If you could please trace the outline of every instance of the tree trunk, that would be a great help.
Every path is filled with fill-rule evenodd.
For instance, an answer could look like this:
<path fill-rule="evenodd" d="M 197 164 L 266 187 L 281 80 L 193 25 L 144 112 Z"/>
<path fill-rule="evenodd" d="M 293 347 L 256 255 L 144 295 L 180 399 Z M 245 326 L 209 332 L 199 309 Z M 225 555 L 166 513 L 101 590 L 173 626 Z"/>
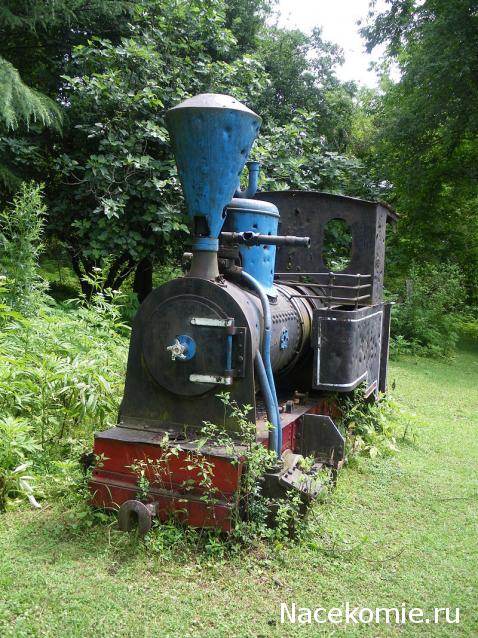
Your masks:
<path fill-rule="evenodd" d="M 137 265 L 134 278 L 133 289 L 137 296 L 140 303 L 142 303 L 152 290 L 153 280 L 152 282 L 153 270 L 153 265 L 152 260 L 148 257 L 143 257 Z"/>
<path fill-rule="evenodd" d="M 82 292 L 86 300 L 90 300 L 93 290 L 91 285 L 85 280 L 84 273 L 82 269 L 82 263 L 78 253 L 73 250 L 70 250 L 70 256 L 73 269 L 75 273 L 78 278 Z"/>

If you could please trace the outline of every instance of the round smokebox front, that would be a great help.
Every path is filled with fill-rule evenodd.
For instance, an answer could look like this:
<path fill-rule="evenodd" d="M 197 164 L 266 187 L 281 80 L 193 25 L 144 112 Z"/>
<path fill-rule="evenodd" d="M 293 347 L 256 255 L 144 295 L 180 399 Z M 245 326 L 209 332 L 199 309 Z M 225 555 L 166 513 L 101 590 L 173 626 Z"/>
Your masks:
<path fill-rule="evenodd" d="M 143 358 L 148 370 L 156 382 L 174 394 L 186 396 L 198 396 L 214 389 L 224 378 L 230 345 L 227 333 L 227 317 L 222 309 L 209 299 L 192 294 L 179 294 L 161 301 L 148 318 L 148 329 L 144 331 L 143 348 Z"/>

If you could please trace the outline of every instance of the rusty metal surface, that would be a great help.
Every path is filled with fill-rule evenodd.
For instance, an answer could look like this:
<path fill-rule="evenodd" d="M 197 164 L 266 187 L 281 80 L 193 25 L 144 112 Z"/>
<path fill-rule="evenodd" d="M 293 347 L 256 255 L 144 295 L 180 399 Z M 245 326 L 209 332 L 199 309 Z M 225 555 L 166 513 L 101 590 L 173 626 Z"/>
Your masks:
<path fill-rule="evenodd" d="M 141 536 L 146 535 L 150 530 L 152 526 L 152 518 L 156 513 L 157 507 L 153 504 L 147 505 L 135 499 L 124 501 L 119 510 L 118 517 L 118 530 L 127 532 L 137 527 L 138 533 Z"/>
<path fill-rule="evenodd" d="M 164 442 L 168 440 L 168 446 L 181 450 L 194 451 L 199 451 L 204 455 L 212 457 L 218 457 L 231 458 L 231 450 L 211 442 L 204 442 L 204 440 L 199 438 L 188 439 L 181 433 L 176 430 L 149 430 L 145 428 L 139 428 L 135 429 L 114 427 L 102 432 L 95 433 L 95 440 L 114 441 L 135 444 L 143 444 L 157 446 L 164 446 Z M 240 444 L 234 444 L 234 450 L 237 460 L 246 452 L 246 447 Z"/>
<path fill-rule="evenodd" d="M 161 521 L 170 520 L 172 516 L 182 523 L 195 527 L 208 527 L 221 529 L 226 532 L 232 531 L 237 514 L 238 503 L 218 499 L 214 504 L 208 504 L 199 496 L 192 494 L 182 494 L 167 490 L 152 487 L 150 491 L 150 498 L 154 500 L 156 515 Z M 116 482 L 109 477 L 95 478 L 90 482 L 91 502 L 93 506 L 115 511 L 119 509 L 122 503 L 135 499 L 137 495 L 137 489 L 134 485 L 124 482 Z"/>
<path fill-rule="evenodd" d="M 124 428 L 112 428 L 95 437 L 94 451 L 96 456 L 102 458 L 102 462 L 94 467 L 93 474 L 94 479 L 109 476 L 135 483 L 138 478 L 131 467 L 139 462 L 145 462 L 145 477 L 152 483 L 159 483 L 177 491 L 203 493 L 199 467 L 187 468 L 192 464 L 187 460 L 194 457 L 190 455 L 198 451 L 197 440 L 181 441 L 181 448 L 176 444 L 168 444 L 145 437 L 146 441 L 138 441 L 134 433 L 126 437 Z M 200 451 L 200 458 L 209 464 L 213 475 L 215 488 L 222 494 L 234 494 L 238 489 L 243 464 L 240 447 L 227 451 L 218 446 L 204 446 Z"/>
<path fill-rule="evenodd" d="M 229 452 L 219 446 L 207 445 L 198 449 L 198 440 L 185 440 L 171 453 L 171 446 L 164 442 L 163 433 L 112 428 L 95 436 L 94 454 L 103 460 L 93 468 L 92 477 L 89 486 L 92 504 L 99 507 L 117 510 L 124 506 L 120 524 L 126 530 L 133 524 L 132 515 L 139 517 L 140 530 L 147 530 L 150 523 L 149 513 L 164 520 L 173 515 L 183 522 L 200 527 L 217 527 L 227 531 L 231 529 L 238 506 L 243 463 L 240 446 Z M 147 493 L 143 494 L 138 484 L 138 476 L 133 467 L 141 462 L 148 485 Z M 211 486 L 204 487 L 200 468 L 203 461 L 211 470 Z M 137 502 L 142 500 L 147 510 Z M 133 500 L 136 504 L 124 505 Z"/>

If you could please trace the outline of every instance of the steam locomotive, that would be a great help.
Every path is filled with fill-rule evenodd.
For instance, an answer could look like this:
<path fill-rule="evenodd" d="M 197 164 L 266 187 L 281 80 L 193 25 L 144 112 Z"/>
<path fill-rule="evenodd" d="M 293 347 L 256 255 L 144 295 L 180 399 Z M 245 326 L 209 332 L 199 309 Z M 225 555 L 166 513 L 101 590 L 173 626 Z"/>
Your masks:
<path fill-rule="evenodd" d="M 249 183 L 243 191 L 238 185 L 262 118 L 230 96 L 203 93 L 169 109 L 166 118 L 193 233 L 188 273 L 155 289 L 142 304 L 133 323 L 125 386 L 117 426 L 95 434 L 94 453 L 102 462 L 95 465 L 90 484 L 92 505 L 119 510 L 119 528 L 127 530 L 137 523 L 142 534 L 150 529 L 153 516 L 164 520 L 173 514 L 189 524 L 230 530 L 234 524 L 244 467 L 242 457 L 212 442 L 201 442 L 200 453 L 212 469 L 212 483 L 218 497 L 208 503 L 198 468 L 187 462 L 198 448 L 199 433 L 205 421 L 223 425 L 234 439 L 238 434 L 238 415 L 226 414 L 219 393 L 227 391 L 231 403 L 251 407 L 248 417 L 256 428 L 256 438 L 277 455 L 277 466 L 264 479 L 264 490 L 280 498 L 292 490 L 309 490 L 311 498 L 318 489 L 303 481 L 301 459 L 312 456 L 317 466 L 339 470 L 344 460 L 344 440 L 333 419 L 330 397 L 333 393 L 349 393 L 363 383 L 370 397 L 386 390 L 390 305 L 382 301 L 386 226 L 395 216 L 384 204 L 313 191 L 257 192 L 259 163 L 248 161 Z M 324 236 L 327 223 L 338 218 L 348 225 L 353 238 L 349 265 L 341 272 L 332 272 L 323 259 Z M 133 469 L 142 460 L 150 488 L 140 499 L 137 474 Z"/>

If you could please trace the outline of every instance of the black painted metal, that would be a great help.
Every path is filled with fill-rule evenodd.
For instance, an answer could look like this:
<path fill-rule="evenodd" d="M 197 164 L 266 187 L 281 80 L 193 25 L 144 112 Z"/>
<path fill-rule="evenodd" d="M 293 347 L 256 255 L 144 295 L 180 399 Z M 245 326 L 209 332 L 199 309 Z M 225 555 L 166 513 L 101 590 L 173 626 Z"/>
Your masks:
<path fill-rule="evenodd" d="M 356 310 L 316 309 L 314 313 L 312 344 L 315 351 L 314 362 L 313 387 L 322 390 L 345 392 L 350 392 L 363 382 L 367 384 L 367 394 L 378 391 L 380 374 L 381 342 L 383 315 L 383 303 L 374 306 L 361 308 Z"/>
<path fill-rule="evenodd" d="M 383 316 L 381 336 L 380 370 L 378 388 L 380 392 L 385 393 L 387 389 L 387 377 L 389 353 L 390 327 L 392 303 L 388 302 L 383 304 Z"/>
<path fill-rule="evenodd" d="M 299 432 L 299 452 L 305 457 L 311 456 L 324 464 L 333 465 L 338 465 L 344 458 L 345 439 L 330 416 L 312 414 L 308 413 L 303 416 L 301 422 Z"/>
<path fill-rule="evenodd" d="M 247 232 L 222 232 L 220 236 L 220 241 L 229 244 L 246 245 L 250 246 L 257 245 L 294 246 L 308 248 L 310 245 L 310 238 L 308 237 L 265 235 L 253 232 L 245 231 Z"/>
<path fill-rule="evenodd" d="M 325 265 L 322 255 L 325 225 L 332 219 L 343 219 L 350 226 L 352 234 L 352 248 L 350 265 L 345 269 L 344 274 L 372 275 L 372 286 L 368 299 L 361 299 L 361 303 L 378 304 L 382 299 L 385 250 L 385 232 L 387 219 L 393 220 L 397 217 L 390 209 L 381 204 L 344 196 L 312 191 L 280 191 L 257 193 L 256 198 L 273 203 L 278 207 L 280 214 L 279 232 L 283 235 L 293 234 L 311 237 L 311 248 L 306 251 L 293 247 L 278 247 L 276 262 L 276 272 L 297 273 L 331 273 Z M 353 292 L 342 291 L 345 298 L 355 296 Z M 316 281 L 313 277 L 309 276 L 309 280 Z"/>
<path fill-rule="evenodd" d="M 274 372 L 278 373 L 295 366 L 298 360 L 305 354 L 309 347 L 312 324 L 312 308 L 307 299 L 296 300 L 291 298 L 297 292 L 293 289 L 283 286 L 278 286 L 276 303 L 271 304 L 272 326 L 271 349 L 271 359 Z M 287 331 L 288 338 L 286 347 L 281 346 L 284 331 Z"/>
<path fill-rule="evenodd" d="M 349 392 L 365 380 L 369 393 L 384 389 L 386 382 L 390 305 L 381 303 L 371 304 L 372 299 L 381 292 L 383 280 L 384 227 L 389 211 L 379 205 L 349 198 L 318 193 L 281 192 L 262 194 L 280 207 L 283 231 L 303 232 L 312 236 L 312 249 L 281 246 L 278 259 L 277 297 L 271 302 L 272 325 L 272 365 L 281 393 L 334 391 Z M 261 343 L 263 324 L 261 304 L 253 292 L 228 280 L 227 268 L 225 277 L 219 277 L 212 281 L 196 277 L 180 278 L 158 288 L 143 303 L 133 325 L 125 391 L 120 413 L 120 427 L 141 430 L 180 432 L 201 427 L 204 420 L 222 424 L 225 410 L 216 395 L 225 389 L 239 405 L 252 404 L 251 420 L 256 419 L 256 395 L 253 361 Z M 332 273 L 324 269 L 321 253 L 322 234 L 326 221 L 340 216 L 350 222 L 354 240 L 351 265 L 344 273 Z M 194 356 L 173 359 L 170 346 L 179 338 L 184 343 L 194 342 Z M 230 419 L 226 424 L 234 432 L 236 424 Z"/>
<path fill-rule="evenodd" d="M 174 280 L 153 291 L 141 306 L 133 324 L 124 396 L 120 411 L 120 427 L 160 429 L 171 427 L 182 430 L 188 427 L 199 428 L 205 419 L 215 423 L 223 423 L 224 407 L 216 395 L 223 390 L 230 391 L 232 399 L 240 405 L 255 405 L 255 394 L 253 368 L 253 353 L 258 348 L 260 329 L 260 317 L 256 306 L 248 293 L 234 284 L 187 277 Z M 196 354 L 190 361 L 173 360 L 167 348 L 178 335 L 191 335 L 197 343 Z M 237 373 L 230 386 L 217 383 L 195 383 L 190 380 L 190 374 L 223 376 L 226 370 L 228 336 L 232 336 L 232 367 Z M 234 319 L 235 335 L 228 335 L 226 328 L 194 325 L 191 320 L 196 317 L 217 320 Z M 225 424 L 234 429 L 236 423 L 232 420 Z"/>

